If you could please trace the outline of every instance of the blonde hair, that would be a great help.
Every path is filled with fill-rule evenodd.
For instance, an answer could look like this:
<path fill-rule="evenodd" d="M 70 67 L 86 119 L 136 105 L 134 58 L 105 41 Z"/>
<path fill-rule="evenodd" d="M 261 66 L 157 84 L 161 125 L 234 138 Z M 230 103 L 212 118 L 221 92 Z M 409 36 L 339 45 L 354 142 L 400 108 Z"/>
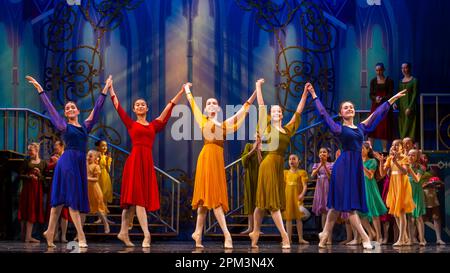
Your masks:
<path fill-rule="evenodd" d="M 100 160 L 101 158 L 101 156 L 100 152 L 99 152 L 95 150 L 89 150 L 87 154 L 88 156 L 92 154 L 94 158 Z"/>

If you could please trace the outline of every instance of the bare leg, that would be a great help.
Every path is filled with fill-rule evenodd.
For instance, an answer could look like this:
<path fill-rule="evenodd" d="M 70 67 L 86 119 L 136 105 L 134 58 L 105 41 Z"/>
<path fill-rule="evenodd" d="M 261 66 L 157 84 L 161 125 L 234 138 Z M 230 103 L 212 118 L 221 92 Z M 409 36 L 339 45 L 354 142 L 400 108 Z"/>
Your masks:
<path fill-rule="evenodd" d="M 368 220 L 369 219 L 363 218 L 361 219 L 360 220 L 362 225 L 367 232 L 368 236 L 369 236 L 370 240 L 372 240 L 376 237 L 375 232 L 371 226 Z"/>
<path fill-rule="evenodd" d="M 46 238 L 48 247 L 56 247 L 53 242 L 54 238 L 55 231 L 55 227 L 60 215 L 63 205 L 59 205 L 61 206 L 53 207 L 51 208 L 50 215 L 49 224 L 47 229 L 43 234 L 44 237 Z"/>
<path fill-rule="evenodd" d="M 151 241 L 151 236 L 148 227 L 147 213 L 144 207 L 140 206 L 136 206 L 136 214 L 138 218 L 139 223 L 144 234 L 144 239 L 142 245 L 142 247 L 146 248 L 150 247 Z"/>
<path fill-rule="evenodd" d="M 346 234 L 346 239 L 343 241 L 338 244 L 340 245 L 344 245 L 350 243 L 353 239 L 353 231 L 351 226 L 348 220 L 343 224 L 345 224 Z"/>
<path fill-rule="evenodd" d="M 40 243 L 40 241 L 32 237 L 33 223 L 27 221 L 26 224 L 26 229 L 25 242 L 30 243 Z"/>
<path fill-rule="evenodd" d="M 224 247 L 225 248 L 233 248 L 232 239 L 231 235 L 228 229 L 226 224 L 226 220 L 222 206 L 221 206 L 214 209 L 214 214 L 223 232 L 225 238 Z"/>
<path fill-rule="evenodd" d="M 323 230 L 319 235 L 320 242 L 319 243 L 319 247 L 323 248 L 326 247 L 326 244 L 330 236 L 332 236 L 332 233 L 334 225 L 339 215 L 339 212 L 331 208 L 328 212 L 326 222 L 324 226 Z"/>
<path fill-rule="evenodd" d="M 439 218 L 437 217 L 432 219 L 434 220 L 433 222 L 436 235 L 436 243 L 439 245 L 445 245 L 445 242 L 442 240 L 441 235 L 441 223 Z"/>
<path fill-rule="evenodd" d="M 80 212 L 77 210 L 73 210 L 73 209 L 69 207 L 69 212 L 72 219 L 77 232 L 78 242 L 80 248 L 86 248 L 87 246 L 86 240 L 82 225 Z"/>
<path fill-rule="evenodd" d="M 321 221 L 322 227 L 321 225 L 322 229 L 323 229 L 325 225 L 327 217 L 327 213 L 322 213 L 321 216 Z"/>
<path fill-rule="evenodd" d="M 196 228 L 193 234 L 192 233 L 192 238 L 194 239 L 197 248 L 201 248 L 205 247 L 202 244 L 202 235 L 206 218 L 207 209 L 202 206 L 199 206 L 197 210 L 197 215 Z"/>
<path fill-rule="evenodd" d="M 289 241 L 290 242 L 292 242 L 292 221 L 290 220 L 286 220 L 286 230 L 288 235 Z"/>
<path fill-rule="evenodd" d="M 248 228 L 240 233 L 241 234 L 249 234 L 253 229 L 253 215 L 251 214 L 252 215 L 248 215 Z"/>
<path fill-rule="evenodd" d="M 286 248 L 284 249 L 290 248 L 290 241 L 288 237 L 288 235 L 285 229 L 283 224 L 281 212 L 280 210 L 275 210 L 277 211 L 272 211 L 271 214 L 273 220 L 277 228 L 281 235 L 282 239 L 282 248 Z"/>
<path fill-rule="evenodd" d="M 109 222 L 107 219 L 106 215 L 104 213 L 98 212 L 98 216 L 101 220 L 104 226 L 104 230 L 106 234 L 110 233 L 110 229 Z"/>
<path fill-rule="evenodd" d="M 379 217 L 372 217 L 372 219 L 373 225 L 375 230 L 376 238 L 375 238 L 377 242 L 381 244 L 382 243 L 381 226 Z"/>
<path fill-rule="evenodd" d="M 309 244 L 309 242 L 305 240 L 304 241 L 303 234 L 303 223 L 301 219 L 296 219 L 297 229 L 299 244 Z"/>
<path fill-rule="evenodd" d="M 128 229 L 131 230 L 133 226 L 134 219 L 136 212 L 136 206 L 131 206 L 128 211 L 127 218 L 128 216 Z"/>
<path fill-rule="evenodd" d="M 68 224 L 68 220 L 61 217 L 60 221 L 61 233 L 61 241 L 62 243 L 66 243 L 68 242 L 66 236 Z"/>
<path fill-rule="evenodd" d="M 399 232 L 399 233 L 397 241 L 392 245 L 394 246 L 398 246 L 402 245 L 402 241 L 401 243 L 402 238 L 402 234 L 401 230 L 400 221 L 399 217 L 395 216 L 395 221 L 397 225 Z"/>
<path fill-rule="evenodd" d="M 349 218 L 350 222 L 352 225 L 356 230 L 361 237 L 361 238 L 363 242 L 363 247 L 368 249 L 372 249 L 373 247 L 371 244 L 370 239 L 366 232 L 365 232 L 363 227 L 362 227 L 360 219 L 358 215 L 355 211 L 351 212 L 350 211 L 350 216 Z"/>
<path fill-rule="evenodd" d="M 129 209 L 123 209 L 122 213 L 121 222 L 121 228 L 119 234 L 117 235 L 118 239 L 122 241 L 127 247 L 132 247 L 135 245 L 130 241 L 128 232 L 129 228 L 128 219 L 129 221 Z"/>
<path fill-rule="evenodd" d="M 248 234 L 251 239 L 251 247 L 254 248 L 258 248 L 257 244 L 261 230 L 262 219 L 263 219 L 265 211 L 264 210 L 264 209 L 259 208 L 255 208 L 254 215 L 254 227 L 252 232 Z"/>
<path fill-rule="evenodd" d="M 422 216 L 419 216 L 416 220 L 417 229 L 419 237 L 419 242 L 420 246 L 424 246 L 426 245 L 426 241 L 424 235 L 424 224 Z"/>
<path fill-rule="evenodd" d="M 383 228 L 384 236 L 382 243 L 383 244 L 387 244 L 389 239 L 389 231 L 390 223 L 389 221 L 385 221 L 383 224 Z"/>

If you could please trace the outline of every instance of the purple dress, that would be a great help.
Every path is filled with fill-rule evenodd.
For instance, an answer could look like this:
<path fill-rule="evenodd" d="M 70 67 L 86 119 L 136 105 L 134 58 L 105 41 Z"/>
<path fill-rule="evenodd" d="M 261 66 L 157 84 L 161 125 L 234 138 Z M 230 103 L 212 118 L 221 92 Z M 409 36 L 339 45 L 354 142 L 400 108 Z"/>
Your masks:
<path fill-rule="evenodd" d="M 326 170 L 323 167 L 318 170 L 317 176 L 317 180 L 315 189 L 313 202 L 312 209 L 313 213 L 318 216 L 322 214 L 327 212 L 327 201 L 329 189 L 329 181 Z M 333 163 L 327 162 L 326 167 L 331 174 Z M 316 170 L 320 165 L 320 163 L 314 163 L 312 170 Z"/>
<path fill-rule="evenodd" d="M 366 197 L 365 182 L 361 152 L 365 134 L 374 130 L 379 122 L 386 116 L 390 108 L 389 102 L 384 103 L 374 111 L 367 124 L 359 123 L 356 128 L 351 128 L 340 124 L 333 121 L 318 98 L 314 102 L 319 113 L 324 119 L 330 130 L 339 140 L 342 145 L 342 153 L 333 165 L 333 170 L 331 175 L 327 206 L 341 212 L 359 211 L 364 213 L 368 212 L 366 201 Z"/>
<path fill-rule="evenodd" d="M 88 198 L 88 194 L 86 154 L 88 135 L 99 118 L 99 113 L 104 103 L 106 95 L 100 95 L 95 104 L 93 111 L 92 119 L 87 119 L 78 127 L 67 123 L 65 119 L 60 116 L 50 101 L 45 92 L 41 92 L 40 97 L 48 111 L 52 122 L 56 129 L 62 133 L 62 137 L 66 145 L 66 149 L 55 166 L 51 192 L 51 206 L 54 207 L 61 205 L 80 211 L 82 213 L 89 213 L 90 210 Z"/>

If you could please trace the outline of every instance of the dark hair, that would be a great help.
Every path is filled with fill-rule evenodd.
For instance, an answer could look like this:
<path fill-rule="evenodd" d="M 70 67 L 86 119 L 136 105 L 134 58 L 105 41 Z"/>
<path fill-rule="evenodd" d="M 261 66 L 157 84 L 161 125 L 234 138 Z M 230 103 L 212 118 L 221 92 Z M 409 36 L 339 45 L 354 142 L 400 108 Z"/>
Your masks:
<path fill-rule="evenodd" d="M 140 100 L 143 100 L 147 106 L 147 108 L 149 104 L 147 102 L 144 98 L 139 97 L 137 98 L 133 101 L 132 107 L 134 110 L 135 103 Z"/>
<path fill-rule="evenodd" d="M 97 141 L 93 144 L 97 147 L 99 147 L 102 141 L 103 142 L 107 143 L 107 141 L 103 139 L 101 139 Z"/>
<path fill-rule="evenodd" d="M 410 62 L 403 62 L 402 65 L 404 64 L 408 65 L 407 66 L 411 71 L 412 67 L 412 66 Z"/>
<path fill-rule="evenodd" d="M 68 101 L 64 104 L 64 109 L 67 105 L 67 104 L 71 103 L 75 105 L 78 110 L 78 104 L 77 106 L 76 102 L 70 100 Z"/>
<path fill-rule="evenodd" d="M 293 153 L 292 152 L 289 156 L 289 157 L 294 156 L 299 160 L 300 160 L 300 158 L 297 154 Z"/>
<path fill-rule="evenodd" d="M 332 162 L 331 157 L 331 149 L 327 147 L 320 147 L 319 150 L 320 153 L 320 150 L 324 149 L 326 150 L 328 154 L 327 158 L 327 162 Z"/>
<path fill-rule="evenodd" d="M 376 64 L 375 67 L 380 66 L 384 71 L 385 69 L 385 68 L 383 63 L 380 62 Z"/>
<path fill-rule="evenodd" d="M 65 143 L 61 140 L 56 140 L 54 144 L 57 144 L 63 147 L 65 147 Z"/>
<path fill-rule="evenodd" d="M 370 144 L 371 143 L 365 142 L 361 145 L 365 148 L 368 149 L 368 157 L 370 158 L 374 158 L 373 150 Z"/>
<path fill-rule="evenodd" d="M 339 113 L 338 111 L 339 115 L 341 111 L 343 106 L 345 103 L 349 103 L 352 104 L 353 108 L 354 107 L 354 103 L 351 101 L 342 101 L 339 106 Z"/>

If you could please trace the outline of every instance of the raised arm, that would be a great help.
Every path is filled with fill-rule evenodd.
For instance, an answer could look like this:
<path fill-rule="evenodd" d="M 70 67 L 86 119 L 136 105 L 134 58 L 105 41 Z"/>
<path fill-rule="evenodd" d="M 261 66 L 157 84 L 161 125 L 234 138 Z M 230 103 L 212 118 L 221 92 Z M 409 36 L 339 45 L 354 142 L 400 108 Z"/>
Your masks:
<path fill-rule="evenodd" d="M 113 82 L 111 82 L 110 94 L 112 102 L 122 121 L 127 128 L 130 128 L 132 125 L 134 121 L 130 118 L 121 106 L 119 101 L 117 97 L 113 86 Z"/>
<path fill-rule="evenodd" d="M 377 108 L 369 117 L 362 122 L 360 123 L 361 127 L 365 133 L 368 133 L 374 130 L 375 130 L 376 126 L 382 121 L 387 114 L 389 110 L 391 105 L 398 99 L 401 97 L 405 96 L 407 90 L 405 89 L 398 93 L 394 96 L 389 99 L 389 100 L 378 107 Z"/>
<path fill-rule="evenodd" d="M 303 93 L 300 101 L 297 107 L 296 111 L 293 115 L 291 119 L 287 124 L 286 126 L 290 131 L 292 136 L 296 132 L 300 124 L 300 117 L 302 112 L 303 112 L 306 102 L 307 97 L 309 93 L 308 90 L 312 84 L 308 83 L 307 83 L 304 88 L 304 92 Z"/>
<path fill-rule="evenodd" d="M 112 82 L 112 77 L 110 74 L 109 76 L 102 91 L 100 96 L 98 97 L 96 101 L 93 109 L 88 117 L 84 122 L 86 128 L 88 132 L 90 132 L 95 124 L 98 121 L 99 117 L 101 108 L 102 109 L 106 96 L 108 89 L 110 89 Z"/>
<path fill-rule="evenodd" d="M 260 78 L 262 79 L 257 80 L 256 84 L 255 84 L 257 96 L 257 101 L 259 106 L 264 105 L 265 105 L 264 100 L 262 94 L 262 86 L 264 83 L 265 82 L 264 79 Z"/>
<path fill-rule="evenodd" d="M 181 89 L 179 91 L 171 100 L 167 105 L 163 111 L 158 118 L 155 119 L 162 121 L 163 121 L 167 119 L 167 116 L 171 117 L 170 116 L 172 109 L 178 102 L 182 96 L 184 92 L 184 84 Z"/>
<path fill-rule="evenodd" d="M 30 83 L 35 87 L 38 92 L 40 96 L 41 101 L 43 102 L 50 116 L 51 120 L 51 121 L 58 131 L 62 131 L 61 132 L 66 130 L 67 124 L 64 118 L 59 115 L 59 114 L 50 101 L 47 95 L 44 91 L 42 87 L 34 78 L 30 76 L 25 76 L 29 83 Z"/>
<path fill-rule="evenodd" d="M 243 123 L 250 107 L 250 106 L 254 101 L 256 97 L 256 91 L 254 91 L 252 95 L 250 97 L 239 110 L 236 114 L 231 117 L 227 119 L 223 122 L 223 126 L 226 130 L 227 133 L 237 131 Z"/>
<path fill-rule="evenodd" d="M 342 130 L 342 125 L 339 124 L 334 121 L 329 115 L 325 108 L 322 104 L 319 98 L 318 98 L 312 85 L 311 86 L 310 84 L 308 89 L 311 95 L 312 95 L 312 99 L 314 100 L 315 106 L 317 110 L 322 117 L 332 133 L 335 134 L 340 134 Z"/>
<path fill-rule="evenodd" d="M 194 98 L 190 90 L 190 88 L 192 85 L 192 83 L 189 83 L 189 82 L 184 85 L 185 93 L 190 105 L 193 112 L 194 118 L 197 123 L 200 127 L 201 128 L 203 128 L 207 122 L 207 118 L 202 112 L 195 102 Z"/>

